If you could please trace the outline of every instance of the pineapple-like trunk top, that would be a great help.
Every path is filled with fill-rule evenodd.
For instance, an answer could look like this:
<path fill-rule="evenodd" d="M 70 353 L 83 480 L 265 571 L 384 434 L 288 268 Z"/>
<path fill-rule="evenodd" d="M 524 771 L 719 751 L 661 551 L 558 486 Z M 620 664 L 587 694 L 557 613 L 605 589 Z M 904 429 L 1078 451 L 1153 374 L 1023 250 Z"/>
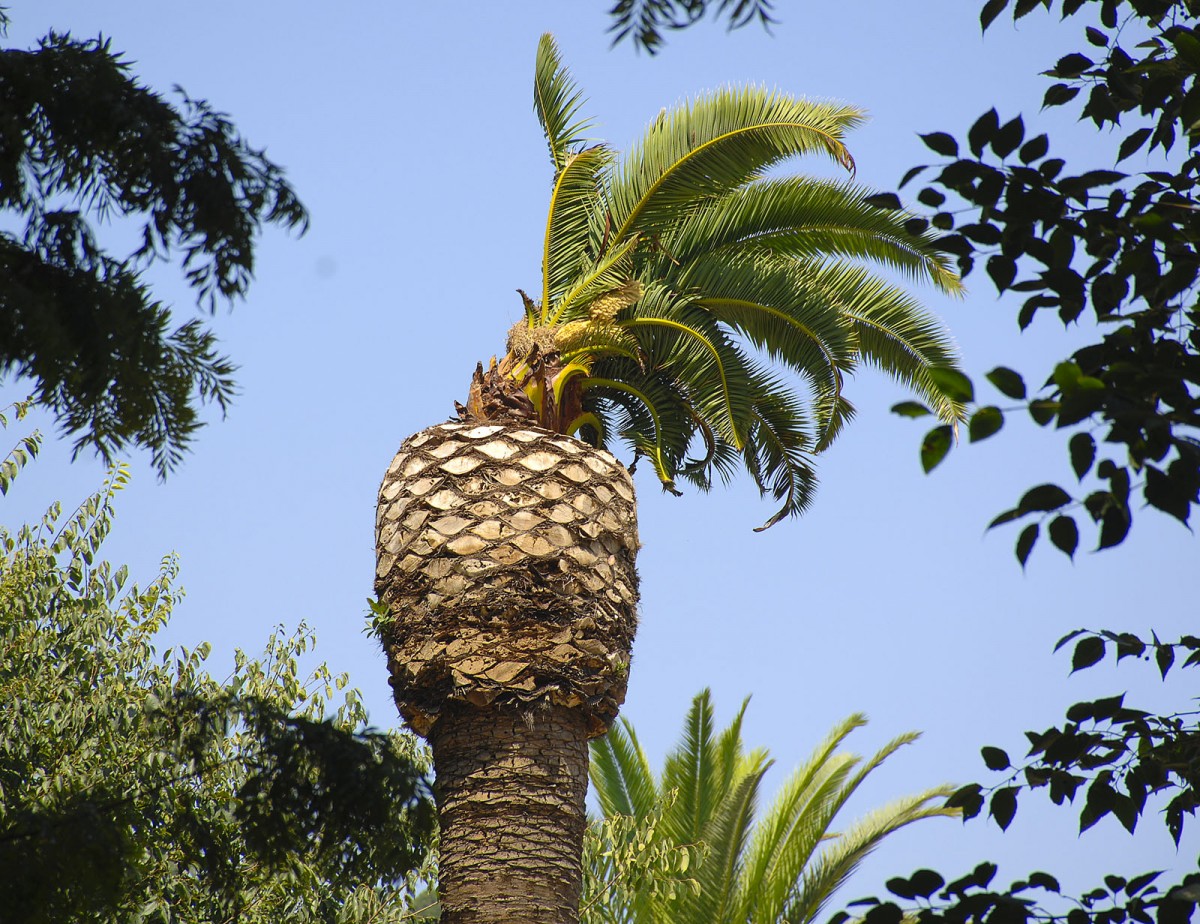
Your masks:
<path fill-rule="evenodd" d="M 441 712 L 458 704 L 531 707 L 539 703 L 582 709 L 591 735 L 604 733 L 624 698 L 638 597 L 635 558 L 638 547 L 634 493 L 629 473 L 610 454 L 569 437 L 526 424 L 451 422 L 428 428 L 405 441 L 384 476 L 378 504 L 376 591 L 390 612 L 379 624 L 398 708 L 413 729 L 427 736 Z"/>

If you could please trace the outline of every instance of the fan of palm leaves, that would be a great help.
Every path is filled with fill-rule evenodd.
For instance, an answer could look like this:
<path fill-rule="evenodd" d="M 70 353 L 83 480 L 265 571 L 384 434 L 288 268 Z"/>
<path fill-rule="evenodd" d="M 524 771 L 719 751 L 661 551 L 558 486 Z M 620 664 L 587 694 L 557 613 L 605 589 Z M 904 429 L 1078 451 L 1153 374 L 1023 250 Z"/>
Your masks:
<path fill-rule="evenodd" d="M 679 745 L 667 757 L 661 777 L 656 780 L 631 724 L 623 719 L 607 735 L 592 742 L 591 781 L 604 818 L 627 817 L 654 821 L 648 852 L 703 846 L 706 857 L 693 874 L 700 888 L 669 893 L 648 888 L 625 891 L 621 902 L 595 903 L 589 924 L 805 924 L 817 918 L 836 889 L 886 836 L 915 821 L 936 816 L 958 816 L 943 804 L 953 787 L 936 788 L 892 802 L 843 827 L 839 814 L 860 783 L 894 752 L 918 736 L 909 733 L 892 740 L 867 761 L 839 749 L 848 735 L 866 721 L 856 714 L 837 725 L 804 763 L 788 776 L 764 814 L 756 814 L 764 777 L 771 763 L 765 750 L 745 751 L 741 731 L 745 702 L 727 729 L 716 729 L 710 694 L 706 689 L 693 700 Z"/>
<path fill-rule="evenodd" d="M 854 410 L 842 392 L 846 374 L 865 360 L 910 388 L 947 422 L 959 419 L 963 409 L 939 384 L 939 371 L 955 367 L 955 352 L 942 326 L 904 290 L 871 272 L 871 264 L 955 293 L 961 285 L 931 236 L 906 231 L 907 214 L 869 205 L 869 191 L 848 181 L 777 175 L 770 169 L 788 158 L 815 153 L 853 173 L 854 163 L 842 139 L 864 116 L 854 106 L 801 100 L 755 87 L 722 89 L 663 113 L 625 156 L 587 138 L 590 123 L 579 114 L 583 99 L 562 63 L 552 37 L 545 35 L 538 46 L 534 104 L 547 140 L 554 175 L 543 246 L 541 298 L 522 294 L 526 316 L 510 332 L 507 356 L 493 371 L 520 389 L 528 415 L 543 425 L 604 447 L 619 439 L 652 464 L 664 486 L 673 491 L 679 478 L 705 489 L 743 469 L 783 506 L 762 528 L 806 509 L 814 487 L 813 457 L 830 444 Z"/>

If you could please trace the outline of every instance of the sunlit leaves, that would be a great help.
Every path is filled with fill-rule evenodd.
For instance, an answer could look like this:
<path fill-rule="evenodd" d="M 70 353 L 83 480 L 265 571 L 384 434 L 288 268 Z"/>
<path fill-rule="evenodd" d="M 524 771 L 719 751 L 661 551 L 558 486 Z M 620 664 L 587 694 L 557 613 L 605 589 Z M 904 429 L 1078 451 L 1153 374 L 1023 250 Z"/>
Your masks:
<path fill-rule="evenodd" d="M 539 47 L 535 97 L 557 170 L 543 249 L 544 282 L 540 307 L 527 298 L 526 317 L 530 327 L 555 327 L 546 363 L 574 363 L 581 373 L 570 380 L 582 411 L 601 424 L 586 431 L 626 441 L 637 455 L 647 457 L 667 491 L 686 480 L 706 490 L 740 461 L 760 491 L 783 504 L 766 526 L 806 509 L 815 484 L 813 458 L 831 444 L 854 411 L 843 391 L 849 374 L 864 361 L 911 389 L 921 404 L 947 424 L 963 419 L 973 391 L 944 329 L 909 293 L 872 271 L 882 266 L 956 294 L 962 287 L 935 235 L 915 228 L 896 196 L 877 197 L 850 182 L 766 175 L 769 168 L 804 154 L 823 154 L 850 171 L 854 167 L 843 137 L 863 116 L 854 106 L 809 101 L 753 87 L 727 88 L 663 111 L 628 154 L 618 160 L 601 146 L 581 147 L 579 97 L 548 36 Z M 592 315 L 597 304 L 616 293 L 632 293 L 605 314 L 604 339 Z M 504 367 L 524 371 L 525 346 L 514 340 Z M 560 427 L 552 405 L 544 400 L 533 408 L 543 426 Z M 540 393 L 564 396 L 545 385 Z"/>
<path fill-rule="evenodd" d="M 186 920 L 241 920 L 251 924 L 295 917 L 296 902 L 332 901 L 352 905 L 384 882 L 398 881 L 421 864 L 433 826 L 432 802 L 413 738 L 362 731 L 366 716 L 356 692 L 348 689 L 340 707 L 330 701 L 347 682 L 324 667 L 298 664 L 312 644 L 311 630 L 273 634 L 261 659 L 236 653 L 231 677 L 219 683 L 205 669 L 210 645 L 154 651 L 180 597 L 174 556 L 148 584 L 130 584 L 127 568 L 114 568 L 100 557 L 113 520 L 112 499 L 129 478 L 119 467 L 102 489 L 65 518 L 56 504 L 40 523 L 0 533 L 0 750 L 0 866 L 21 870 L 21 876 L 0 876 L 0 904 L 11 919 L 34 922 L 131 920 L 150 907 L 187 913 Z M 390 888 L 389 906 L 402 912 L 401 894 Z"/>

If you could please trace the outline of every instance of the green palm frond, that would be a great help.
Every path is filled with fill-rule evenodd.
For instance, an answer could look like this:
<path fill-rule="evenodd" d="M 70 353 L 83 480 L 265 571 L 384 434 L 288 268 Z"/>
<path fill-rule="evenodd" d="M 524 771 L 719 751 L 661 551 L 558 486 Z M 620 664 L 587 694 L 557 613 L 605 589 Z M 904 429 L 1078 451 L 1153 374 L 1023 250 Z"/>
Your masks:
<path fill-rule="evenodd" d="M 805 177 L 789 177 L 756 181 L 691 211 L 663 240 L 663 248 L 677 263 L 685 265 L 709 253 L 765 249 L 782 256 L 806 260 L 840 257 L 875 263 L 901 272 L 917 281 L 928 280 L 944 291 L 958 293 L 963 289 L 946 253 L 938 249 L 936 236 L 927 231 L 915 236 L 904 225 L 913 216 L 905 211 L 879 208 L 866 202 L 872 191 L 856 184 Z"/>
<path fill-rule="evenodd" d="M 708 851 L 695 877 L 701 889 L 697 895 L 682 894 L 675 900 L 639 894 L 626 919 L 634 924 L 808 924 L 820 914 L 832 894 L 877 845 L 892 832 L 924 818 L 958 815 L 943 805 L 951 787 L 937 788 L 891 802 L 840 831 L 834 829 L 849 798 L 886 759 L 917 736 L 900 735 L 865 761 L 843 749 L 846 738 L 866 720 L 855 714 L 837 725 L 800 767 L 790 773 L 764 812 L 757 811 L 764 775 L 772 763 L 764 750 L 745 751 L 741 735 L 745 704 L 727 728 L 717 730 L 710 695 L 707 690 L 696 697 L 685 721 L 683 737 L 667 757 L 660 781 L 656 783 L 627 720 L 593 745 L 592 781 L 606 816 L 636 801 L 627 794 L 636 787 L 640 805 L 654 806 L 664 793 L 675 793 L 675 801 L 667 807 L 653 837 L 677 846 L 703 843 Z"/>
<path fill-rule="evenodd" d="M 591 127 L 590 119 L 578 117 L 583 98 L 563 64 L 556 43 L 551 35 L 544 34 L 539 41 L 535 64 L 534 105 L 548 144 L 556 175 L 565 165 L 571 148 L 584 142 L 583 134 Z"/>
<path fill-rule="evenodd" d="M 600 179 L 612 161 L 613 153 L 603 145 L 596 145 L 567 155 L 557 175 L 551 196 L 543 247 L 543 313 L 547 311 L 552 301 L 562 298 L 582 268 L 582 259 L 587 247 L 591 223 L 597 207 Z"/>
<path fill-rule="evenodd" d="M 566 293 L 555 304 L 543 306 L 543 315 L 551 324 L 559 324 L 588 317 L 588 306 L 598 298 L 628 283 L 635 275 L 634 251 L 639 242 L 635 237 L 608 251 L 596 261 L 584 264 Z"/>
<path fill-rule="evenodd" d="M 728 193 L 760 177 L 770 167 L 789 157 L 822 152 L 851 171 L 854 163 L 842 140 L 846 132 L 863 120 L 862 110 L 850 106 L 798 99 L 753 86 L 719 90 L 664 114 L 651 126 L 643 140 L 633 148 L 609 186 L 607 197 L 614 228 L 612 241 L 618 243 L 634 233 L 654 234 L 670 228 L 696 203 Z"/>
<path fill-rule="evenodd" d="M 642 818 L 647 816 L 659 801 L 659 792 L 650 767 L 632 724 L 622 718 L 608 734 L 592 742 L 590 772 L 593 790 L 605 816 L 617 814 Z"/>
<path fill-rule="evenodd" d="M 815 153 L 853 171 L 844 136 L 863 119 L 855 106 L 810 101 L 755 87 L 722 89 L 665 111 L 625 157 L 583 138 L 589 123 L 579 114 L 583 99 L 547 35 L 538 46 L 534 101 L 553 158 L 554 176 L 541 251 L 543 276 L 539 303 L 522 294 L 527 320 L 509 336 L 509 353 L 497 367 L 518 399 L 508 404 L 550 429 L 571 429 L 595 444 L 621 442 L 651 462 L 664 488 L 674 491 L 677 478 L 705 490 L 743 469 L 780 507 L 766 526 L 807 509 L 816 484 L 814 458 L 831 444 L 854 413 L 846 392 L 849 375 L 865 360 L 912 390 L 947 421 L 962 420 L 965 410 L 939 388 L 940 371 L 957 365 L 953 346 L 941 325 L 906 292 L 877 274 L 881 270 L 926 282 L 949 294 L 962 288 L 932 234 L 909 234 L 907 213 L 872 207 L 868 190 L 849 182 L 770 174 L 786 159 Z"/>
<path fill-rule="evenodd" d="M 908 293 L 874 276 L 861 267 L 839 263 L 829 263 L 814 270 L 814 280 L 832 297 L 838 298 L 840 313 L 857 337 L 859 353 L 864 360 L 915 391 L 927 401 L 938 416 L 947 422 L 962 419 L 964 407 L 946 395 L 930 373 L 932 369 L 956 367 L 957 352 L 941 324 Z"/>

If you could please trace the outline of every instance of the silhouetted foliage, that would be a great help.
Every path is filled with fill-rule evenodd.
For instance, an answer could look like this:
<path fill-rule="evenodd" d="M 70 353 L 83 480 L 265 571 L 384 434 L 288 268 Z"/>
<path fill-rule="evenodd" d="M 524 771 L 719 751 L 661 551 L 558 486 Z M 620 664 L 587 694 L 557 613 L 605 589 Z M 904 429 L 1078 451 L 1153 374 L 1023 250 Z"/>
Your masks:
<path fill-rule="evenodd" d="M 614 45 L 628 39 L 637 48 L 655 54 L 665 42 L 663 31 L 678 30 L 696 24 L 712 9 L 716 19 L 725 19 L 729 30 L 735 29 L 756 21 L 766 28 L 775 21 L 772 17 L 773 0 L 618 0 L 609 11 L 612 22 L 609 32 L 615 33 L 613 41 Z"/>
<path fill-rule="evenodd" d="M 255 237 L 264 222 L 303 229 L 308 217 L 278 167 L 244 141 L 226 116 L 177 89 L 174 104 L 138 83 L 107 39 L 76 40 L 67 34 L 50 33 L 32 50 L 0 49 L 0 215 L 20 231 L 0 231 L 0 375 L 32 378 L 37 402 L 52 411 L 78 451 L 91 446 L 107 461 L 131 444 L 149 449 L 160 477 L 177 465 L 199 425 L 198 404 L 212 401 L 224 411 L 234 392 L 233 365 L 219 353 L 212 332 L 198 318 L 175 324 L 169 308 L 156 299 L 140 273 L 152 262 L 180 257 L 180 269 L 205 311 L 244 296 L 252 276 Z M 116 218 L 138 227 L 140 242 L 131 255 L 115 256 L 103 247 L 93 227 Z"/>
<path fill-rule="evenodd" d="M 979 406 L 969 424 L 972 443 L 997 433 L 1013 409 L 1025 409 L 1037 424 L 1071 431 L 1066 447 L 1079 486 L 1069 490 L 1051 482 L 1032 488 L 990 525 L 1025 521 L 1015 549 L 1023 565 L 1044 533 L 1060 551 L 1072 557 L 1081 543 L 1078 518 L 1094 523 L 1097 550 L 1119 545 L 1130 531 L 1138 490 L 1146 504 L 1187 524 L 1193 505 L 1200 501 L 1200 309 L 1196 301 L 1200 220 L 1193 199 L 1200 162 L 1200 31 L 1186 3 L 1163 0 L 1066 0 L 1058 5 L 1064 17 L 1091 11 L 1097 18 L 1083 30 L 1087 50 L 1065 54 L 1046 73 L 1054 81 L 1043 98 L 1043 108 L 1072 105 L 1099 130 L 1091 152 L 1100 162 L 1075 167 L 1057 153 L 1048 134 L 1029 135 L 1022 115 L 986 111 L 960 139 L 942 130 L 921 135 L 928 149 L 946 159 L 940 165 L 912 167 L 900 185 L 927 178 L 916 199 L 931 211 L 918 223 L 945 231 L 941 244 L 956 255 L 963 276 L 983 268 L 997 291 L 1023 295 L 1017 323 L 1025 330 L 1038 314 L 1052 309 L 1064 325 L 1095 322 L 1096 340 L 1055 365 L 1040 388 L 1029 388 L 1023 376 L 1006 366 L 991 370 L 986 379 L 1015 406 Z M 940 463 L 952 446 L 943 427 L 928 434 L 920 452 L 926 471 Z M 1140 151 L 1163 162 L 1138 174 L 1115 168 Z M 1018 20 L 1039 6 L 1055 9 L 1054 0 L 1017 0 L 1012 11 Z M 1008 0 L 990 0 L 980 16 L 985 30 L 1009 4 Z M 917 417 L 921 409 L 906 401 L 896 412 Z"/>
<path fill-rule="evenodd" d="M 1029 519 L 1018 538 L 1015 553 L 1024 566 L 1044 528 L 1055 546 L 1072 557 L 1080 541 L 1077 510 L 1094 521 L 1100 550 L 1121 544 L 1133 523 L 1131 493 L 1139 488 L 1147 505 L 1187 523 L 1200 483 L 1200 386 L 1197 225 L 1193 196 L 1200 162 L 1200 35 L 1188 3 L 1159 0 L 1061 0 L 1064 18 L 1087 10 L 1097 18 L 1083 30 L 1087 49 L 1066 54 L 1046 73 L 1055 81 L 1042 102 L 1048 108 L 1080 100 L 1080 116 L 1104 131 L 1093 150 L 1103 157 L 1104 139 L 1112 139 L 1112 164 L 1077 171 L 1053 153 L 1050 135 L 1027 136 L 1022 116 L 1002 117 L 992 108 L 973 124 L 962 143 L 949 131 L 924 134 L 925 145 L 948 161 L 910 169 L 902 185 L 924 174 L 931 178 L 916 198 L 932 211 L 923 221 L 942 231 L 964 274 L 982 266 L 997 290 L 1024 293 L 1018 321 L 1023 330 L 1042 309 L 1053 309 L 1065 325 L 1089 318 L 1097 324 L 1097 340 L 1055 365 L 1043 388 L 1031 392 L 1020 374 L 1004 366 L 987 374 L 988 382 L 1044 426 L 1072 429 L 1066 448 L 1083 496 L 1050 482 L 1033 487 L 991 525 Z M 1141 820 L 1159 813 L 1170 837 L 1178 844 L 1188 818 L 1195 815 L 1200 774 L 1200 728 L 1194 708 L 1168 714 L 1135 708 L 1118 695 L 1073 704 L 1059 726 L 1025 733 L 1031 747 L 1020 762 L 995 745 L 981 749 L 984 762 L 999 782 L 964 786 L 951 799 L 968 818 L 985 812 L 1004 830 L 1012 824 L 1022 799 L 1039 792 L 1078 811 L 1081 834 L 1110 814 L 1132 834 Z M 992 886 L 997 866 L 987 862 L 954 882 L 929 869 L 887 882 L 891 900 L 863 899 L 851 912 L 870 924 L 1024 922 L 1184 924 L 1200 904 L 1200 870 L 1166 884 L 1163 871 L 1104 876 L 1102 886 L 1078 895 L 1064 894 L 1055 876 L 1037 871 L 1003 889 Z M 1200 663 L 1200 638 L 1188 634 L 1173 643 L 1125 632 L 1078 630 L 1061 639 L 1058 649 L 1070 645 L 1072 672 L 1089 669 L 1109 656 L 1152 662 L 1164 683 L 1177 664 L 1189 669 Z M 988 0 L 980 14 L 984 30 L 1010 5 L 1016 20 L 1055 0 Z M 976 409 L 967 429 L 973 442 L 1000 431 L 1007 410 L 993 405 Z M 940 463 L 953 444 L 939 427 L 926 436 L 920 452 L 926 471 Z M 1133 175 L 1112 168 L 1143 148 L 1157 153 L 1163 166 Z M 895 412 L 920 417 L 924 410 L 906 401 Z"/>

